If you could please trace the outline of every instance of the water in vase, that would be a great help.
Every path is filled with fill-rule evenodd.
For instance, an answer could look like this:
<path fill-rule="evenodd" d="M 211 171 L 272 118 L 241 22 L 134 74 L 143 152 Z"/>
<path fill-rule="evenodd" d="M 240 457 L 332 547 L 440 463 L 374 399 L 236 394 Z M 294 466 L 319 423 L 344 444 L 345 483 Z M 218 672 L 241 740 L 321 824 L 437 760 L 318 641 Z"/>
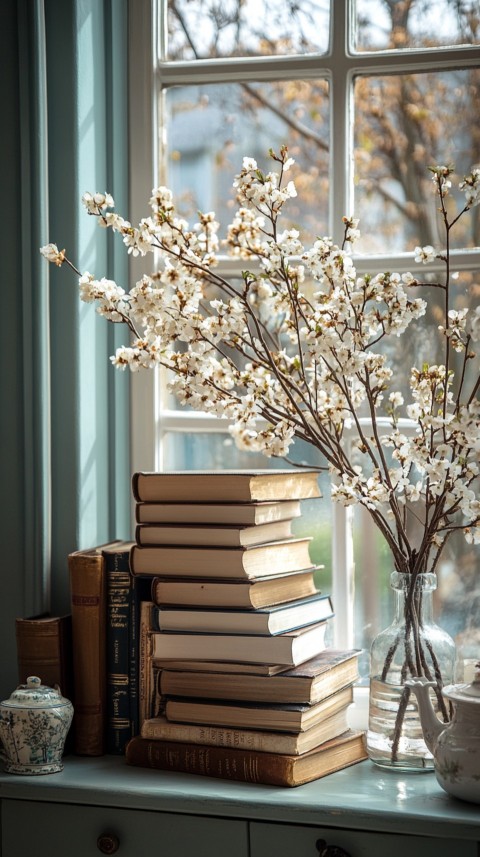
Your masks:
<path fill-rule="evenodd" d="M 425 743 L 419 718 L 416 697 L 411 693 L 405 712 L 403 724 L 396 754 L 392 756 L 396 720 L 404 689 L 401 685 L 383 681 L 378 675 L 371 678 L 370 689 L 369 724 L 367 734 L 367 744 L 369 757 L 377 765 L 401 770 L 434 771 L 433 758 Z"/>

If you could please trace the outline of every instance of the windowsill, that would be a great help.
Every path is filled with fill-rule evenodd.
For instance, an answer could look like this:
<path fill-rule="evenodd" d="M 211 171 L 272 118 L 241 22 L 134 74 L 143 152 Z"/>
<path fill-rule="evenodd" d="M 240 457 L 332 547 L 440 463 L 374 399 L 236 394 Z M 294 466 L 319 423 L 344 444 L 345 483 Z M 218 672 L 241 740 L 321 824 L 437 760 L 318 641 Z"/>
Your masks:
<path fill-rule="evenodd" d="M 298 788 L 282 788 L 127 766 L 123 758 L 112 756 L 94 758 L 66 757 L 64 772 L 43 777 L 21 776 L 0 773 L 0 798 L 5 799 L 119 808 L 215 817 L 237 818 L 358 830 L 383 831 L 452 838 L 478 841 L 480 837 L 480 817 L 477 806 L 452 799 L 440 788 L 433 774 L 406 774 L 381 770 L 367 760 Z"/>

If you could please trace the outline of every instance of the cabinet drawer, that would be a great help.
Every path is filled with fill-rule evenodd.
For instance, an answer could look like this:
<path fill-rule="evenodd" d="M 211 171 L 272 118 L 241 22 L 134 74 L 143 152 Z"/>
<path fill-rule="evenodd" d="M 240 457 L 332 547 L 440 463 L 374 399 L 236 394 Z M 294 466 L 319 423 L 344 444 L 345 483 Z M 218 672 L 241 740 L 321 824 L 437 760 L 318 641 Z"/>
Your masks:
<path fill-rule="evenodd" d="M 102 852 L 97 845 L 97 839 L 104 834 L 113 834 L 118 838 L 119 846 L 115 853 L 116 857 L 208 857 L 214 855 L 230 857 L 248 857 L 247 823 L 242 821 L 124 809 L 14 800 L 3 800 L 2 808 L 3 857 L 89 857 L 101 857 Z"/>
<path fill-rule="evenodd" d="M 339 846 L 345 850 L 350 857 L 416 857 L 451 857 L 456 854 L 466 857 L 478 857 L 477 844 L 471 841 L 434 838 L 412 835 L 383 833 L 290 825 L 252 822 L 250 828 L 251 857 L 319 857 L 319 850 L 316 845 L 318 840 L 324 840 L 327 845 Z"/>

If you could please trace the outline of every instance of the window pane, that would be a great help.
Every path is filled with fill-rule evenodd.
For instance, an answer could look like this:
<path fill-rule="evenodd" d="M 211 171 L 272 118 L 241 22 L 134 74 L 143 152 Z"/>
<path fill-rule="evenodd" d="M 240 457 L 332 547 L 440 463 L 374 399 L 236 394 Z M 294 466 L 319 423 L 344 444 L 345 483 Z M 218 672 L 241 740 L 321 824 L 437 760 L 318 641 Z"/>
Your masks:
<path fill-rule="evenodd" d="M 362 238 L 356 248 L 363 253 L 380 253 L 410 250 L 417 245 L 444 246 L 444 233 L 428 165 L 454 163 L 460 180 L 478 160 L 479 125 L 471 118 L 480 115 L 480 69 L 464 69 L 439 73 L 381 76 L 360 76 L 356 78 L 354 90 L 355 106 L 354 136 L 355 154 L 355 185 L 354 210 L 360 221 Z M 480 219 L 475 213 L 460 221 L 453 234 L 453 247 L 471 247 L 480 244 Z M 463 207 L 465 197 L 452 192 L 448 200 L 450 212 L 459 204 Z M 453 188 L 459 182 L 452 176 Z"/>
<path fill-rule="evenodd" d="M 221 225 L 220 234 L 223 238 L 237 208 L 232 185 L 234 176 L 240 172 L 244 155 L 255 158 L 260 168 L 268 171 L 276 166 L 267 156 L 270 148 L 277 150 L 285 143 L 296 163 L 291 175 L 297 187 L 298 197 L 289 201 L 282 215 L 282 225 L 287 228 L 301 224 L 307 239 L 326 229 L 328 218 L 328 148 L 329 120 L 328 87 L 326 81 L 290 81 L 286 82 L 176 87 L 167 91 L 168 141 L 168 184 L 173 191 L 179 211 L 186 219 L 197 218 L 197 212 L 214 210 Z"/>
<path fill-rule="evenodd" d="M 300 3 L 293 3 L 288 0 L 205 0 L 168 0 L 168 58 L 172 60 L 187 60 L 208 58 L 286 55 L 316 53 L 325 53 L 328 47 L 329 31 L 329 0 L 304 0 Z"/>
<path fill-rule="evenodd" d="M 355 46 L 359 51 L 368 50 L 372 51 L 388 49 L 429 48 L 440 46 L 478 44 L 480 40 L 480 12 L 478 0 L 464 0 L 460 3 L 456 0 L 373 0 L 356 0 L 355 5 Z"/>

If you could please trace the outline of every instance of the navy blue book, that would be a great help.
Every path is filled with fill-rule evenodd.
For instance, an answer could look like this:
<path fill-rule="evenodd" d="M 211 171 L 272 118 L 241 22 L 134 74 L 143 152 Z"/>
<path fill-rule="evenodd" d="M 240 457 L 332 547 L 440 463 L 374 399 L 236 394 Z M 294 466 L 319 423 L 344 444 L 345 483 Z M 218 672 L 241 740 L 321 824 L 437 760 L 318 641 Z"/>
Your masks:
<path fill-rule="evenodd" d="M 123 756 L 127 741 L 138 733 L 138 631 L 140 604 L 142 598 L 148 599 L 152 582 L 141 578 L 134 579 L 130 572 L 130 554 L 133 542 L 125 541 L 104 550 L 107 592 L 106 642 L 107 662 L 106 666 L 107 682 L 106 753 Z"/>

